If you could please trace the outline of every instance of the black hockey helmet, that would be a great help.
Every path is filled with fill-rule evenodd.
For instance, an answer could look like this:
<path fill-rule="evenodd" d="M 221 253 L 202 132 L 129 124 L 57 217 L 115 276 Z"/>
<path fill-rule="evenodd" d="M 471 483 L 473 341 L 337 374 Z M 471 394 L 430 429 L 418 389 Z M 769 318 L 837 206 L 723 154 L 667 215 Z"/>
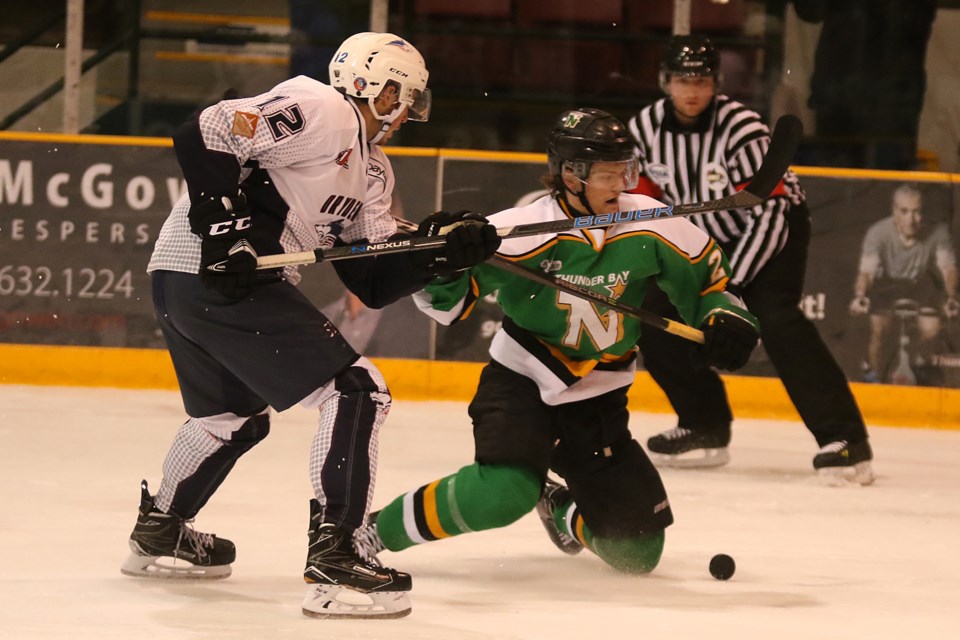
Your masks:
<path fill-rule="evenodd" d="M 547 149 L 549 173 L 554 179 L 560 175 L 564 165 L 568 166 L 578 178 L 585 180 L 589 175 L 593 162 L 621 162 L 634 159 L 634 142 L 626 127 L 619 119 L 604 111 L 590 107 L 566 111 L 559 117 L 548 137 Z"/>
<path fill-rule="evenodd" d="M 720 76 L 720 58 L 719 53 L 710 40 L 704 36 L 687 35 L 683 36 L 674 36 L 669 43 L 661 61 L 659 79 L 661 88 L 665 90 L 671 76 L 675 74 L 688 77 L 701 76 L 712 76 L 719 84 Z"/>

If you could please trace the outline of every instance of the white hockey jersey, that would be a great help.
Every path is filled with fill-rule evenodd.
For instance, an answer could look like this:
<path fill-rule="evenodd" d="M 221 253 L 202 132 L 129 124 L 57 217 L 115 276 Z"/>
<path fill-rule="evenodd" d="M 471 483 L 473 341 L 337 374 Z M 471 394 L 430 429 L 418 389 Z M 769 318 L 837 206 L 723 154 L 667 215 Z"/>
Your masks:
<path fill-rule="evenodd" d="M 235 161 L 236 183 L 246 195 L 253 215 L 252 243 L 259 254 L 303 251 L 332 246 L 338 238 L 347 243 L 361 241 L 380 242 L 398 230 L 389 212 L 394 178 L 390 162 L 380 147 L 368 143 L 364 119 L 355 104 L 331 87 L 302 75 L 281 83 L 263 95 L 234 100 L 225 100 L 202 111 L 199 116 L 198 157 L 184 156 L 178 143 L 178 156 L 190 191 L 177 202 L 159 234 L 147 271 L 164 270 L 197 273 L 200 266 L 200 238 L 191 232 L 188 217 L 191 196 L 216 197 L 236 192 L 230 184 Z M 295 267 L 288 267 L 283 275 L 295 284 L 300 279 Z"/>

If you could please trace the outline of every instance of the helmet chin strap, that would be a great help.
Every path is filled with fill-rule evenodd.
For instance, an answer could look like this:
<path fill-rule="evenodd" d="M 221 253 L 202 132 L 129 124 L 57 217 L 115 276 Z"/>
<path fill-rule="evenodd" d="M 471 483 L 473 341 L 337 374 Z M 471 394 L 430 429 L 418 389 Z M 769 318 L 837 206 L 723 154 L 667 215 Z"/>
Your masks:
<path fill-rule="evenodd" d="M 390 113 L 381 116 L 377 110 L 374 103 L 377 98 L 371 97 L 368 100 L 371 111 L 376 119 L 381 122 L 380 128 L 376 135 L 370 140 L 370 144 L 377 144 L 385 135 L 389 128 L 406 106 L 402 103 Z"/>
<path fill-rule="evenodd" d="M 578 193 L 572 195 L 576 196 L 580 203 L 586 211 L 588 215 L 597 215 L 585 196 L 585 188 Z M 573 209 L 569 201 L 567 194 L 573 193 L 565 186 L 564 187 L 561 196 L 567 207 Z"/>

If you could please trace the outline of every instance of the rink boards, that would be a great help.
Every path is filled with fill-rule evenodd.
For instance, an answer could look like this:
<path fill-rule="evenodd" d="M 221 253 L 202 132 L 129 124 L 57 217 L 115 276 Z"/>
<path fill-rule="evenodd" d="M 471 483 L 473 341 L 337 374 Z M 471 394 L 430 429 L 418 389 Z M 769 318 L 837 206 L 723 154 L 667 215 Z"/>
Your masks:
<path fill-rule="evenodd" d="M 12 384 L 77 385 L 174 389 L 175 378 L 154 320 L 145 265 L 166 213 L 184 188 L 168 139 L 0 133 L 0 341 L 0 383 Z M 814 217 L 806 290 L 800 306 L 816 325 L 850 380 L 858 380 L 866 341 L 866 318 L 853 318 L 847 313 L 863 235 L 871 223 L 889 214 L 891 191 L 904 182 L 921 182 L 925 187 L 924 215 L 957 228 L 958 174 L 889 172 L 797 167 Z M 305 268 L 302 289 L 339 327 L 359 351 L 379 362 L 397 399 L 468 399 L 473 391 L 490 339 L 499 325 L 499 310 L 491 300 L 479 300 L 471 318 L 451 329 L 434 325 L 406 299 L 382 311 L 365 310 L 354 324 L 340 320 L 343 290 L 328 264 Z M 537 179 L 544 169 L 544 155 L 442 149 L 388 148 L 397 175 L 396 214 L 417 221 L 433 210 L 470 208 L 487 214 L 536 196 Z M 960 322 L 946 323 L 944 349 L 934 357 L 942 381 L 938 387 L 852 384 L 868 423 L 960 429 L 960 345 Z M 728 376 L 728 389 L 737 415 L 745 417 L 798 418 L 761 347 L 739 376 Z M 660 391 L 642 371 L 632 393 L 632 408 L 667 413 L 671 409 Z"/>
<path fill-rule="evenodd" d="M 155 349 L 121 349 L 57 346 L 0 344 L 0 383 L 158 389 L 177 389 L 176 379 L 167 352 Z M 852 388 L 868 424 L 945 429 L 960 429 L 960 391 L 951 389 L 853 383 Z M 475 390 L 482 363 L 373 358 L 382 371 L 395 398 L 399 400 L 441 400 L 468 401 Z M 800 420 L 779 379 L 765 377 L 724 376 L 732 406 L 738 417 Z M 640 371 L 630 393 L 630 409 L 666 414 L 672 411 L 664 395 L 646 372 Z"/>

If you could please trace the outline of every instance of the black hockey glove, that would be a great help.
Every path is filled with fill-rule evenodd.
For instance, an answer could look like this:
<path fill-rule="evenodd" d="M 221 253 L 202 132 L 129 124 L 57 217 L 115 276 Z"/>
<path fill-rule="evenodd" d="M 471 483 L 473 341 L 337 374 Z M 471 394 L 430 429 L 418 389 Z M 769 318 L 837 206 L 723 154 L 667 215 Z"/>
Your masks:
<path fill-rule="evenodd" d="M 733 313 L 718 311 L 708 316 L 700 327 L 704 334 L 705 342 L 700 348 L 700 355 L 707 364 L 728 371 L 734 371 L 742 367 L 747 363 L 752 352 L 759 340 L 759 334 L 750 322 Z"/>
<path fill-rule="evenodd" d="M 455 212 L 440 211 L 433 214 L 420 223 L 416 236 L 425 237 L 439 237 L 441 229 L 453 226 L 442 236 L 447 241 L 445 245 L 437 249 L 414 252 L 412 258 L 417 266 L 433 274 L 444 275 L 469 268 L 490 258 L 500 246 L 501 242 L 495 227 L 488 222 L 483 215 L 465 210 Z"/>
<path fill-rule="evenodd" d="M 246 238 L 252 227 L 252 217 L 244 195 L 207 200 L 192 206 L 189 215 L 191 230 L 201 238 L 201 264 L 199 275 L 204 285 L 230 298 L 238 299 L 247 295 L 251 290 L 256 276 L 257 254 Z"/>

